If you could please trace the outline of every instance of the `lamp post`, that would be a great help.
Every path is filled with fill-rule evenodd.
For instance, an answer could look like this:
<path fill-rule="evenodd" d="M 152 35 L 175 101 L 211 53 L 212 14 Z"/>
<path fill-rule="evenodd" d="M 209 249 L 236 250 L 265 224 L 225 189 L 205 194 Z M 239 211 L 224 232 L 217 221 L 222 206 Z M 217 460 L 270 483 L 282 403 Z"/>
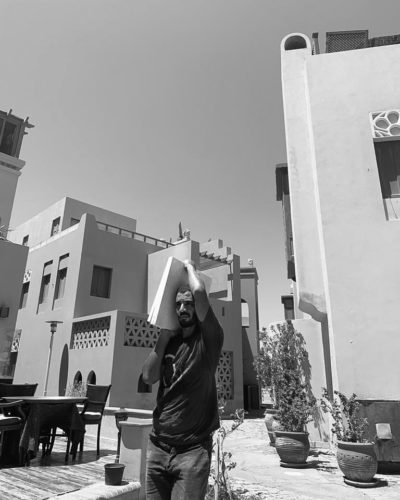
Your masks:
<path fill-rule="evenodd" d="M 45 384 L 44 389 L 43 396 L 47 396 L 47 387 L 48 383 L 49 371 L 51 359 L 53 344 L 53 336 L 57 329 L 57 325 L 64 322 L 60 321 L 47 321 L 45 322 L 50 324 L 50 330 L 51 334 L 50 341 L 48 358 L 46 372 Z"/>

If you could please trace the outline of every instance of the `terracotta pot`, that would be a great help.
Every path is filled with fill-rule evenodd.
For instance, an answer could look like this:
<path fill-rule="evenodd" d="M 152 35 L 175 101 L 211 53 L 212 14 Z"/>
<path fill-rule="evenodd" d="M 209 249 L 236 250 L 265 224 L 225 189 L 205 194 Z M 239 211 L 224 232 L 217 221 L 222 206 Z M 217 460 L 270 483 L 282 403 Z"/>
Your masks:
<path fill-rule="evenodd" d="M 337 461 L 339 467 L 346 479 L 359 482 L 370 482 L 377 471 L 377 460 L 373 443 L 358 443 L 338 441 L 337 444 Z"/>
<path fill-rule="evenodd" d="M 270 444 L 271 446 L 275 446 L 275 431 L 280 429 L 280 425 L 276 417 L 278 410 L 274 409 L 267 409 L 265 412 L 265 416 L 264 421 L 267 428 L 268 434 L 270 440 Z"/>
<path fill-rule="evenodd" d="M 107 463 L 104 465 L 105 471 L 105 485 L 121 485 L 122 481 L 125 465 L 120 463 Z"/>
<path fill-rule="evenodd" d="M 276 438 L 275 443 L 275 447 L 282 463 L 296 465 L 301 464 L 305 464 L 309 454 L 310 449 L 310 445 L 307 432 L 289 432 L 280 430 L 276 430 L 275 433 Z"/>

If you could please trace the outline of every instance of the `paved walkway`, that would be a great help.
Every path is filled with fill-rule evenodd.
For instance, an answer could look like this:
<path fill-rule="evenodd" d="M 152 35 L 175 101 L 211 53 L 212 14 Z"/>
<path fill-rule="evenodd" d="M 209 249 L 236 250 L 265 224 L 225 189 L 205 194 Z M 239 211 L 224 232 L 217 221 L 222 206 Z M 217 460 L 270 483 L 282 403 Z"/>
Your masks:
<path fill-rule="evenodd" d="M 232 459 L 237 465 L 229 473 L 234 490 L 240 489 L 260 499 L 294 500 L 359 499 L 400 500 L 400 474 L 396 475 L 377 474 L 375 477 L 382 480 L 383 485 L 375 488 L 357 488 L 346 485 L 343 481 L 343 476 L 337 465 L 336 459 L 334 454 L 326 450 L 313 453 L 307 458 L 310 465 L 307 469 L 291 469 L 279 467 L 279 458 L 274 448 L 269 445 L 268 433 L 262 418 L 245 419 L 242 425 L 226 438 L 224 449 L 232 453 Z M 222 422 L 224 426 L 229 426 L 230 420 Z"/>

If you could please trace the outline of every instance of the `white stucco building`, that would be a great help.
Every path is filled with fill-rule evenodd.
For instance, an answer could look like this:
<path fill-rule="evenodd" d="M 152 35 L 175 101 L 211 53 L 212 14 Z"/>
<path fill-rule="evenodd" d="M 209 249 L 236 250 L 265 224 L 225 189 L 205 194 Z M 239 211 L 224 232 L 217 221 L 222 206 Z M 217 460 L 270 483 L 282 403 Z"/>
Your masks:
<path fill-rule="evenodd" d="M 400 76 L 400 47 L 397 36 L 369 39 L 366 31 L 327 33 L 327 53 L 319 53 L 316 35 L 312 40 L 300 33 L 289 34 L 281 43 L 282 84 L 287 154 L 287 193 L 281 178 L 277 196 L 290 211 L 290 223 L 285 225 L 292 233 L 287 241 L 290 246 L 288 262 L 295 281 L 294 305 L 299 331 L 304 332 L 311 353 L 317 397 L 321 384 L 349 395 L 354 392 L 364 401 L 370 424 L 371 436 L 375 431 L 375 422 L 389 422 L 399 441 L 398 411 L 400 368 L 398 357 L 400 346 L 398 311 L 400 292 L 398 281 L 400 270 L 400 97 L 397 82 Z M 391 453 L 391 460 L 400 460 L 400 446 L 396 444 Z M 326 440 L 326 433 L 322 430 L 315 440 Z M 290 205 L 284 200 L 290 194 Z"/>

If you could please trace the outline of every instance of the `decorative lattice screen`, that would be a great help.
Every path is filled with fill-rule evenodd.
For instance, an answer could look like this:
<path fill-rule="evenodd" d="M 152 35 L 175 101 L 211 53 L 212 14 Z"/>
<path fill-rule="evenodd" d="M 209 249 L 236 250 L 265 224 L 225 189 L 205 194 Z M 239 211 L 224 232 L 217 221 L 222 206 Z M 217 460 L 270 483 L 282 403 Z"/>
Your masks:
<path fill-rule="evenodd" d="M 11 352 L 17 352 L 19 351 L 20 339 L 22 330 L 20 329 L 16 330 L 15 330 L 11 346 Z"/>
<path fill-rule="evenodd" d="M 400 137 L 400 109 L 391 109 L 391 110 L 376 112 L 370 114 L 371 123 L 373 136 L 374 138 L 391 137 Z"/>
<path fill-rule="evenodd" d="M 368 30 L 356 30 L 352 31 L 326 32 L 326 53 L 335 52 L 360 49 L 368 47 L 369 43 L 368 34 Z"/>
<path fill-rule="evenodd" d="M 71 349 L 83 349 L 87 348 L 107 346 L 108 344 L 110 332 L 110 316 L 72 323 Z"/>
<path fill-rule="evenodd" d="M 217 383 L 219 396 L 222 396 L 225 400 L 233 399 L 233 351 L 222 351 L 221 353 L 217 370 Z"/>
<path fill-rule="evenodd" d="M 159 335 L 159 328 L 148 323 L 146 319 L 134 317 L 135 316 L 126 316 L 125 321 L 125 331 L 124 344 L 125 346 L 140 347 L 146 347 L 153 348 L 155 345 Z"/>

